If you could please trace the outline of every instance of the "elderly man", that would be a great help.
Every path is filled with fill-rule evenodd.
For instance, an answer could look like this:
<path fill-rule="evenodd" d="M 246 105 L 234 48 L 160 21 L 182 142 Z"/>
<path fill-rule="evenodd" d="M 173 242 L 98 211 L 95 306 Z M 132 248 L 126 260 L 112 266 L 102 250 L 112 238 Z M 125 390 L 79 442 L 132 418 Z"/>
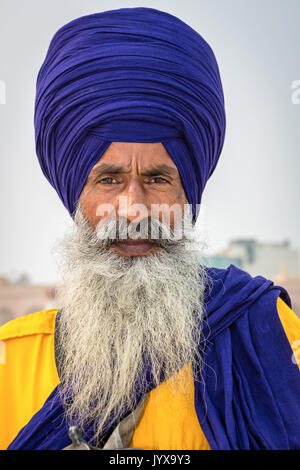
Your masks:
<path fill-rule="evenodd" d="M 0 368 L 1 447 L 12 449 L 120 448 L 133 447 L 141 449 L 300 449 L 300 373 L 290 345 L 300 336 L 300 322 L 292 310 L 288 292 L 261 276 L 254 277 L 232 265 L 224 270 L 205 267 L 195 225 L 205 184 L 215 168 L 222 149 L 225 132 L 224 100 L 218 66 L 212 50 L 199 34 L 176 17 L 158 10 L 143 7 L 114 10 L 79 18 L 62 27 L 53 38 L 38 77 L 35 115 L 36 147 L 41 168 L 74 220 L 74 230 L 61 241 L 64 281 L 59 294 L 58 309 L 34 313 L 1 326 L 0 337 L 6 347 L 6 364 Z"/>

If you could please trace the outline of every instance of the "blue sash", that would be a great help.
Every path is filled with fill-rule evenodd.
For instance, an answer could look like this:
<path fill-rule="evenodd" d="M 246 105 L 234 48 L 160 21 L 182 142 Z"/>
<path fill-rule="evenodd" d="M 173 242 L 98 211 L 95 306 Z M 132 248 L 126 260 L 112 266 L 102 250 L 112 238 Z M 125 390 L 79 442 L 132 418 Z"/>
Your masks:
<path fill-rule="evenodd" d="M 277 299 L 279 295 L 291 308 L 291 301 L 286 290 L 261 276 L 253 277 L 232 264 L 226 269 L 208 268 L 209 275 L 213 282 L 207 288 L 205 294 L 206 311 L 203 326 L 203 341 L 199 346 L 203 356 L 203 365 L 194 367 L 195 407 L 199 422 L 212 450 L 300 449 L 300 373 L 297 365 L 292 360 L 292 350 L 283 328 L 277 312 Z M 64 411 L 55 388 L 42 407 L 19 433 L 7 449 L 11 450 L 25 449 L 61 449 L 71 443 L 68 433 L 68 425 L 64 417 Z M 113 417 L 103 428 L 103 435 L 109 436 L 117 424 Z M 83 438 L 92 445 L 94 428 L 92 424 L 83 434 Z M 150 370 L 148 371 L 148 391 L 152 390 Z M 124 410 L 122 418 L 128 414 L 130 410 Z M 137 393 L 136 402 L 141 398 Z"/>

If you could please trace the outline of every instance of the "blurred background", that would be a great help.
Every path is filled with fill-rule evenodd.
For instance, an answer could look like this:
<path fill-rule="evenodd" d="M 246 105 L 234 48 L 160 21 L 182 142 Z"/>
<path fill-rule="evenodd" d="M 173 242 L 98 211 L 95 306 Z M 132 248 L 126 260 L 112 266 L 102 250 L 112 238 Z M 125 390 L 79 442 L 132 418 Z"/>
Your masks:
<path fill-rule="evenodd" d="M 71 224 L 71 219 L 54 190 L 45 179 L 39 167 L 35 153 L 33 119 L 36 77 L 52 37 L 59 27 L 77 17 L 96 12 L 126 7 L 146 6 L 162 10 L 177 16 L 199 32 L 211 46 L 218 61 L 224 90 L 227 120 L 225 144 L 219 162 L 204 191 L 198 226 L 207 244 L 206 263 L 224 269 L 232 263 L 254 275 L 262 275 L 285 287 L 290 294 L 294 311 L 300 316 L 300 229 L 299 212 L 300 190 L 299 184 L 300 166 L 300 0 L 188 0 L 175 2 L 170 0 L 135 1 L 65 0 L 0 0 L 0 192 L 1 235 L 0 252 L 0 324 L 19 316 L 55 306 L 55 287 L 60 280 L 53 252 L 55 241 L 60 238 Z"/>

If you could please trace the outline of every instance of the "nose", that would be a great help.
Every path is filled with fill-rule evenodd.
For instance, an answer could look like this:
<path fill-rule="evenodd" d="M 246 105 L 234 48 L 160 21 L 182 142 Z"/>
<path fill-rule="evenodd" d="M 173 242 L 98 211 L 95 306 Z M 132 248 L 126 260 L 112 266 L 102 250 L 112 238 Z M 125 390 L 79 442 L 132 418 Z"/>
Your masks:
<path fill-rule="evenodd" d="M 148 216 L 150 212 L 148 208 L 147 202 L 147 198 L 144 190 L 140 182 L 136 179 L 132 179 L 128 184 L 124 190 L 119 196 L 118 202 L 117 213 L 118 217 L 125 217 L 131 222 L 140 220 Z"/>

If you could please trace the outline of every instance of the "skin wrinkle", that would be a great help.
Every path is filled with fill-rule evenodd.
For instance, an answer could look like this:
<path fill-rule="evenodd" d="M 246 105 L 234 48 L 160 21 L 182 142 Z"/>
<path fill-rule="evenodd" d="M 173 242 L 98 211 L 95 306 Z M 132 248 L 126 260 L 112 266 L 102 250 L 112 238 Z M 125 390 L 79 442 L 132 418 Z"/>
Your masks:
<path fill-rule="evenodd" d="M 62 272 L 64 282 L 59 293 L 59 304 L 63 306 L 59 332 L 62 336 L 60 393 L 65 404 L 67 419 L 82 427 L 96 419 L 95 437 L 99 436 L 105 422 L 111 413 L 119 415 L 125 403 L 132 409 L 137 405 L 133 401 L 137 377 L 143 377 L 145 356 L 151 365 L 154 385 L 158 386 L 162 376 L 166 378 L 175 377 L 169 382 L 173 394 L 180 386 L 184 391 L 185 375 L 175 375 L 185 364 L 202 363 L 198 348 L 201 332 L 204 287 L 206 283 L 206 270 L 202 264 L 202 247 L 196 239 L 195 228 L 189 225 L 190 233 L 178 240 L 158 239 L 141 255 L 129 256 L 112 240 L 98 238 L 102 232 L 108 234 L 115 228 L 116 221 L 107 218 L 99 228 L 100 217 L 95 217 L 95 210 L 99 203 L 112 203 L 117 210 L 119 228 L 133 221 L 134 217 L 129 215 L 125 216 L 118 211 L 118 195 L 127 195 L 132 203 L 145 202 L 149 218 L 151 204 L 164 202 L 171 205 L 176 202 L 183 206 L 186 199 L 177 169 L 161 144 L 113 143 L 109 152 L 101 157 L 102 163 L 114 162 L 130 168 L 130 173 L 125 175 L 115 174 L 119 184 L 98 185 L 93 182 L 92 170 L 82 193 L 75 216 L 73 230 L 64 237 L 59 248 L 63 259 Z M 155 165 L 170 164 L 177 172 L 172 183 L 149 183 L 150 178 L 140 174 Z M 164 233 L 165 227 L 159 217 L 149 221 Z M 68 403 L 66 383 L 73 390 L 72 403 Z M 145 385 L 144 378 L 139 386 L 142 393 Z"/>

